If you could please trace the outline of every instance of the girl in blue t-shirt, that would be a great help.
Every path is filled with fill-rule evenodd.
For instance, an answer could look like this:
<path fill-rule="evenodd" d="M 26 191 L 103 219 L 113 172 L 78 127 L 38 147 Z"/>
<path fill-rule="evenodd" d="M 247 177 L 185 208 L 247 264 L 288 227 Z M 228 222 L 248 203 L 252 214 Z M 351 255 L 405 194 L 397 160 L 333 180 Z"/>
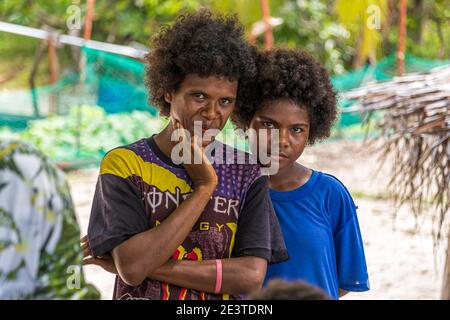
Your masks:
<path fill-rule="evenodd" d="M 257 52 L 258 74 L 254 87 L 246 90 L 255 94 L 249 95 L 256 103 L 247 103 L 247 112 L 240 120 L 253 129 L 268 129 L 268 140 L 274 138 L 273 129 L 279 129 L 279 152 L 269 150 L 270 160 L 279 162 L 279 169 L 277 173 L 270 176 L 270 196 L 281 226 L 290 258 L 285 262 L 269 266 L 265 283 L 274 278 L 283 278 L 287 280 L 302 279 L 325 290 L 332 297 L 337 299 L 349 291 L 369 291 L 369 283 L 363 245 L 356 212 L 357 208 L 345 186 L 336 178 L 328 174 L 310 169 L 297 162 L 305 147 L 329 136 L 331 127 L 336 117 L 336 97 L 326 72 L 311 56 L 302 51 L 283 49 Z"/>

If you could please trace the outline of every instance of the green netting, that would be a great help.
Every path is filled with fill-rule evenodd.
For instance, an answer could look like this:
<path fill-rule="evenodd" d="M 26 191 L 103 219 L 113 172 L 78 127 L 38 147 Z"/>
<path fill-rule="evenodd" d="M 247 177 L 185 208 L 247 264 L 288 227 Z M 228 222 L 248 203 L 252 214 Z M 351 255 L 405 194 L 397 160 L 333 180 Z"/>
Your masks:
<path fill-rule="evenodd" d="M 359 69 L 340 75 L 331 77 L 332 83 L 336 90 L 340 92 L 344 92 L 360 86 L 370 81 L 375 81 L 373 80 L 382 81 L 392 79 L 396 74 L 396 58 L 394 54 L 391 54 L 378 62 L 376 65 L 367 65 Z M 425 72 L 435 67 L 450 63 L 450 61 L 444 60 L 432 60 L 420 58 L 407 54 L 405 56 L 405 73 L 421 72 Z"/>
<path fill-rule="evenodd" d="M 65 74 L 55 84 L 39 87 L 33 90 L 29 89 L 15 90 L 0 93 L 0 127 L 7 127 L 13 130 L 22 130 L 26 128 L 29 120 L 38 119 L 46 117 L 52 112 L 61 115 L 67 115 L 72 107 L 79 105 L 101 106 L 107 114 L 130 112 L 137 110 L 146 111 L 154 116 L 158 113 L 155 107 L 148 105 L 148 97 L 144 82 L 144 63 L 130 58 L 91 49 L 83 48 L 82 51 L 85 57 L 86 63 L 82 74 L 72 72 Z"/>
<path fill-rule="evenodd" d="M 57 160 L 64 161 L 91 159 L 99 159 L 112 146 L 128 143 L 143 136 L 159 130 L 161 121 L 157 116 L 157 109 L 149 105 L 147 91 L 145 87 L 145 67 L 142 62 L 134 59 L 91 49 L 83 48 L 82 52 L 85 60 L 85 67 L 81 74 L 72 71 L 64 74 L 57 83 L 32 90 L 19 90 L 0 92 L 0 137 L 18 137 L 32 142 Z M 390 55 L 374 65 L 368 65 L 360 69 L 341 75 L 332 77 L 332 84 L 338 92 L 344 92 L 374 80 L 387 80 L 395 76 L 395 55 Z M 348 131 L 352 137 L 361 137 L 361 131 L 355 125 L 361 122 L 359 114 L 344 113 L 334 128 L 335 136 L 348 138 L 343 131 Z M 405 61 L 406 72 L 416 72 L 425 71 L 437 66 L 450 63 L 450 61 L 429 60 L 407 55 Z M 339 102 L 341 108 L 347 108 L 352 103 L 344 100 Z"/>
<path fill-rule="evenodd" d="M 103 107 L 108 114 L 124 112 L 129 112 L 135 110 L 144 110 L 149 112 L 153 115 L 157 116 L 157 109 L 147 104 L 148 96 L 144 81 L 145 77 L 145 67 L 142 62 L 129 58 L 112 54 L 91 49 L 84 48 L 83 50 L 87 58 L 86 69 L 86 77 L 85 82 L 89 87 L 93 87 L 97 89 L 97 104 Z"/>
<path fill-rule="evenodd" d="M 143 63 L 134 59 L 90 49 L 83 48 L 82 52 L 85 65 L 81 73 L 71 72 L 64 74 L 57 83 L 30 90 L 13 90 L 0 93 L 0 137 L 21 139 L 31 142 L 54 159 L 61 162 L 94 163 L 100 159 L 106 151 L 119 145 L 123 145 L 160 130 L 161 121 L 157 116 L 157 109 L 149 105 L 144 80 L 145 67 Z"/>

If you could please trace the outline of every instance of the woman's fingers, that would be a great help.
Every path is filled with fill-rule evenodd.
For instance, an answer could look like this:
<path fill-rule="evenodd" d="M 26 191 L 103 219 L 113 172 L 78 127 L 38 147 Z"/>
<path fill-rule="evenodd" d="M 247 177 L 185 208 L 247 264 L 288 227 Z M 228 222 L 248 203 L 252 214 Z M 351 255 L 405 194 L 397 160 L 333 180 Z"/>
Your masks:
<path fill-rule="evenodd" d="M 87 248 L 83 250 L 83 257 L 87 257 L 92 256 L 92 254 L 89 248 Z"/>
<path fill-rule="evenodd" d="M 83 242 L 81 243 L 81 247 L 84 251 L 84 249 L 89 248 L 89 243 L 87 242 Z"/>
<path fill-rule="evenodd" d="M 172 118 L 174 128 L 177 129 L 183 129 L 183 128 L 179 120 Z"/>
<path fill-rule="evenodd" d="M 85 265 L 89 265 L 96 264 L 96 261 L 97 259 L 93 257 L 88 257 L 90 258 L 86 258 L 82 260 L 82 264 Z"/>
<path fill-rule="evenodd" d="M 87 239 L 87 236 L 85 236 L 81 238 L 81 248 L 83 252 L 83 257 L 88 257 L 92 255 L 91 249 L 90 248 L 89 243 Z"/>
<path fill-rule="evenodd" d="M 95 257 L 90 257 L 82 260 L 82 263 L 84 266 L 89 265 L 94 265 L 98 266 L 102 268 L 106 271 L 114 274 L 118 274 L 118 272 L 112 259 L 99 259 Z"/>

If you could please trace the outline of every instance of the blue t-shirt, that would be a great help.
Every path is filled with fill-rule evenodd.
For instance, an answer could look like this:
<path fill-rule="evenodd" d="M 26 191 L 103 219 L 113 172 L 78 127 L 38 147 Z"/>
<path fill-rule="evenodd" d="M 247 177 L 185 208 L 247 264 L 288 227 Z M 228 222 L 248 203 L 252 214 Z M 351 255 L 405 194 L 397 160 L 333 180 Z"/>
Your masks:
<path fill-rule="evenodd" d="M 362 238 L 360 232 L 356 211 L 356 207 L 348 191 L 340 181 L 332 176 L 321 172 L 313 171 L 311 176 L 307 183 L 294 190 L 285 192 L 270 190 L 271 199 L 281 227 L 290 258 L 289 260 L 278 264 L 269 265 L 264 285 L 272 278 L 280 278 L 288 280 L 296 280 L 300 279 L 324 289 L 332 298 L 338 299 L 338 288 L 350 291 L 369 291 L 369 283 Z"/>

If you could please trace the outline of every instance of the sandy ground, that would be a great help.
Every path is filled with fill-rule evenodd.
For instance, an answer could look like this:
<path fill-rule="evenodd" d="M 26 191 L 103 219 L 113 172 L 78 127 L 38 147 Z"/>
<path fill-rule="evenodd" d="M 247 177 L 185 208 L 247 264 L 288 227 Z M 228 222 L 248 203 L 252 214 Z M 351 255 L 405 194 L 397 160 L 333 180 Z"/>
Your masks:
<path fill-rule="evenodd" d="M 312 168 L 335 175 L 345 184 L 352 194 L 358 207 L 358 215 L 365 248 L 371 286 L 371 290 L 363 293 L 350 293 L 343 299 L 438 299 L 440 295 L 445 243 L 439 246 L 436 254 L 434 254 L 430 220 L 431 212 L 425 212 L 418 221 L 419 231 L 413 232 L 416 223 L 409 207 L 401 207 L 394 221 L 395 206 L 386 189 L 386 180 L 389 174 L 388 164 L 379 170 L 376 155 L 365 150 L 361 142 L 350 142 L 342 141 L 317 145 L 306 150 L 300 162 Z M 69 181 L 81 228 L 82 234 L 86 233 L 90 210 L 98 169 L 90 169 L 69 173 Z M 87 280 L 95 285 L 101 291 L 103 299 L 110 299 L 112 295 L 114 279 L 112 275 L 95 266 L 86 266 L 84 269 Z"/>

